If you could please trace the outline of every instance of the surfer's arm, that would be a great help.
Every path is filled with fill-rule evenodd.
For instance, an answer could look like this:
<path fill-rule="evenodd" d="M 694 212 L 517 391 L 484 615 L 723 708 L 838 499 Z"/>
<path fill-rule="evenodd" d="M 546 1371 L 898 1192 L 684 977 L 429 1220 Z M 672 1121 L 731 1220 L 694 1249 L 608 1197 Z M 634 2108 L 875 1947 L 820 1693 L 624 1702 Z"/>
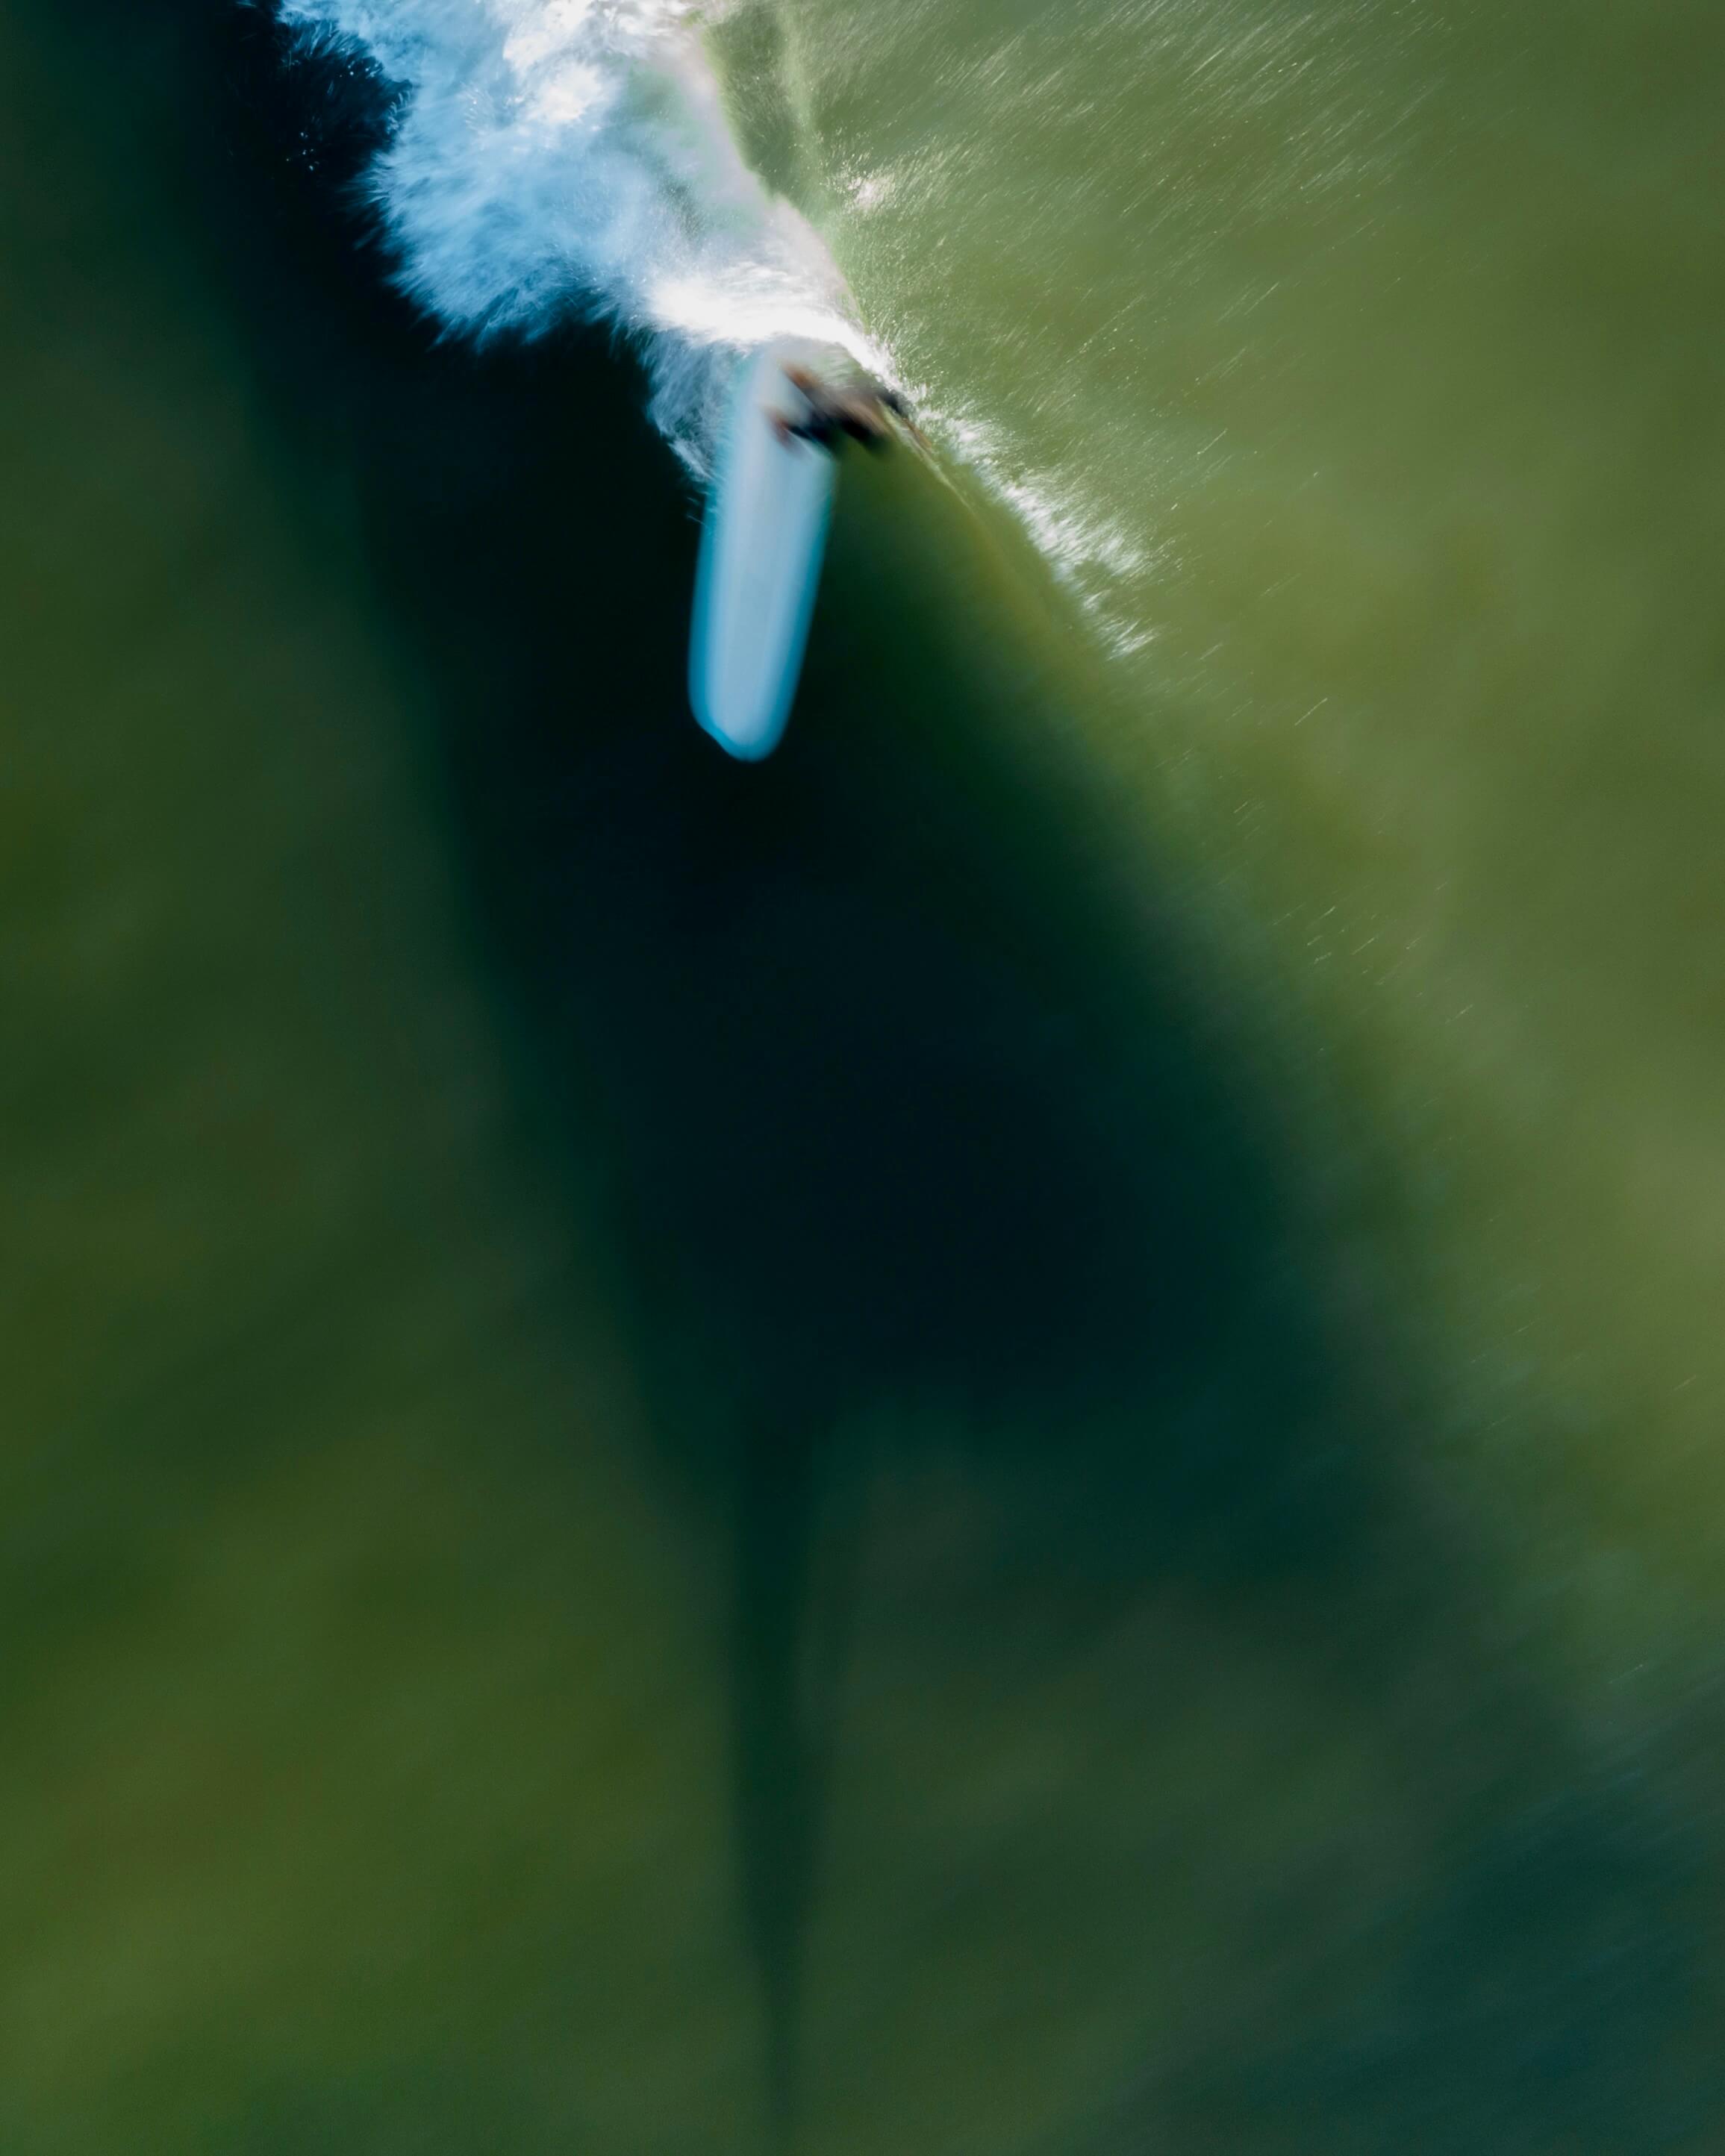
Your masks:
<path fill-rule="evenodd" d="M 911 417 L 908 402 L 899 391 L 886 388 L 880 393 L 880 402 L 893 416 L 916 447 L 926 454 L 932 455 L 932 444 Z"/>

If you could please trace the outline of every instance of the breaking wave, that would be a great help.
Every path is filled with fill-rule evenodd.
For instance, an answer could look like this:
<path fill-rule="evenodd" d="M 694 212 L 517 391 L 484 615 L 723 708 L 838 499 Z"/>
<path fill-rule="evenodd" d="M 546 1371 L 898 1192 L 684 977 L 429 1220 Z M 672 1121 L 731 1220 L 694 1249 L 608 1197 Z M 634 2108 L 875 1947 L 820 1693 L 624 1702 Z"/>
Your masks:
<path fill-rule="evenodd" d="M 531 336 L 572 316 L 608 321 L 637 346 L 649 377 L 653 418 L 685 463 L 703 470 L 727 382 L 740 354 L 778 335 L 839 344 L 870 368 L 891 374 L 886 355 L 861 331 L 834 262 L 811 225 L 748 170 L 732 137 L 688 0 L 277 0 L 280 18 L 307 39 L 366 64 L 391 89 L 393 126 L 366 182 L 388 234 L 400 285 L 449 331 L 481 340 L 511 332 Z"/>

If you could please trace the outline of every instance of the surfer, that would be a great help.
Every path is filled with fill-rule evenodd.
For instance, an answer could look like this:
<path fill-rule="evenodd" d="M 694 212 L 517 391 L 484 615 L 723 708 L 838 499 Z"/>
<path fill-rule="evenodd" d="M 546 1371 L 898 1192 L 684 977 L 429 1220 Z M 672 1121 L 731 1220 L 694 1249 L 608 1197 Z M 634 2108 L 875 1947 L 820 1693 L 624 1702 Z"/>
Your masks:
<path fill-rule="evenodd" d="M 802 397 L 807 411 L 795 420 L 778 410 L 769 409 L 768 415 L 776 437 L 784 446 L 802 439 L 835 455 L 844 439 L 854 439 L 872 452 L 881 452 L 891 440 L 894 420 L 902 425 L 920 444 L 923 439 L 910 418 L 908 405 L 900 393 L 875 381 L 849 388 L 826 384 L 805 367 L 788 364 L 783 369 L 786 378 Z"/>

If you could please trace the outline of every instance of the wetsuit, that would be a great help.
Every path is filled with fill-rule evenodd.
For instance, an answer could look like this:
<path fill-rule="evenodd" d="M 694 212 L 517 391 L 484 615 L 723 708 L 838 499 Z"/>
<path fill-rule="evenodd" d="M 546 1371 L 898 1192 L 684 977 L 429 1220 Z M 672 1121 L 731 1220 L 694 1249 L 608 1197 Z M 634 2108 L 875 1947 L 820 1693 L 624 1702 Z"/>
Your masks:
<path fill-rule="evenodd" d="M 835 454 L 841 435 L 847 435 L 871 450 L 879 451 L 887 444 L 885 428 L 871 426 L 854 402 L 848 399 L 834 408 L 807 398 L 810 407 L 806 418 L 787 424 L 788 434 Z M 882 408 L 901 418 L 909 418 L 906 401 L 896 391 L 883 388 L 873 393 L 874 398 Z"/>
<path fill-rule="evenodd" d="M 813 407 L 803 418 L 787 422 L 785 431 L 791 437 L 805 440 L 830 452 L 835 451 L 840 434 L 845 430 L 839 421 L 829 412 Z"/>

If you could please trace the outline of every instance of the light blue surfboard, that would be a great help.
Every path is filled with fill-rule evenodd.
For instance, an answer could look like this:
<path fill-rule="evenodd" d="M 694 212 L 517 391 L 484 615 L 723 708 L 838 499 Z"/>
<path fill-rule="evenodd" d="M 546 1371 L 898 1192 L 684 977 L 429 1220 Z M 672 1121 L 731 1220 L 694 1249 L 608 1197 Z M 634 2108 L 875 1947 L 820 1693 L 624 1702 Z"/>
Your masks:
<path fill-rule="evenodd" d="M 780 441 L 773 429 L 772 413 L 795 418 L 807 408 L 783 372 L 785 362 L 809 362 L 812 347 L 800 340 L 780 340 L 764 347 L 745 365 L 734 393 L 707 505 L 697 572 L 690 661 L 690 698 L 699 723 L 732 756 L 756 761 L 769 754 L 783 733 L 795 695 L 819 583 L 835 479 L 834 456 L 805 440 Z"/>

